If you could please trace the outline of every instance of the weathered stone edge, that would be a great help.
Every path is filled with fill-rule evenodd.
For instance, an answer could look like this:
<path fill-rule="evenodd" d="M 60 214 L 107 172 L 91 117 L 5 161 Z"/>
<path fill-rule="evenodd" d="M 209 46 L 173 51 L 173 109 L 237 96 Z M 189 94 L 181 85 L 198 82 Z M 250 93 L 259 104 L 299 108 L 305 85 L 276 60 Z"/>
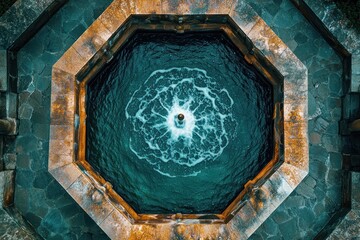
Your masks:
<path fill-rule="evenodd" d="M 301 6 L 301 4 L 305 4 L 317 17 L 327 29 L 340 43 L 351 55 L 351 81 L 350 92 L 360 92 L 360 38 L 359 34 L 353 29 L 347 27 L 348 20 L 346 18 L 335 5 L 335 3 L 327 3 L 328 7 L 328 10 L 325 9 L 325 5 L 323 1 L 296 0 L 292 0 L 297 6 Z M 332 4 L 332 7 L 329 6 Z"/>
<path fill-rule="evenodd" d="M 117 233 L 121 230 L 121 236 L 127 236 L 136 230 L 139 226 L 131 225 L 113 206 L 99 211 L 93 198 L 105 198 L 100 192 L 94 197 L 95 188 L 89 179 L 74 163 L 74 152 L 66 149 L 73 149 L 74 137 L 60 139 L 56 136 L 61 135 L 70 129 L 74 129 L 76 75 L 94 56 L 110 37 L 121 25 L 130 14 L 151 13 L 198 14 L 211 12 L 211 8 L 206 11 L 184 2 L 181 8 L 172 8 L 169 1 L 156 1 L 151 3 L 152 8 L 140 7 L 145 2 L 131 4 L 127 1 L 114 1 L 108 8 L 62 57 L 54 66 L 53 73 L 53 79 L 59 77 L 63 85 L 53 85 L 51 114 L 52 118 L 50 144 L 51 156 L 49 160 L 49 169 L 51 173 L 60 183 L 103 229 L 109 236 L 118 237 Z M 274 34 L 249 6 L 240 1 L 235 4 L 229 4 L 230 8 L 226 8 L 226 12 L 218 12 L 218 14 L 229 13 L 235 22 L 244 30 L 273 65 L 279 69 L 284 78 L 287 93 L 285 97 L 284 116 L 287 126 L 285 130 L 285 163 L 259 188 L 264 194 L 265 198 L 261 201 L 252 197 L 242 205 L 236 216 L 226 227 L 234 231 L 243 238 L 249 237 L 268 216 L 274 210 L 279 206 L 308 173 L 307 108 L 307 71 L 305 67 L 285 45 Z M 115 17 L 116 21 L 108 22 L 108 10 L 113 12 L 119 6 L 124 12 Z M 220 234 L 221 225 L 207 225 L 207 228 Z M 250 224 L 247 220 L 249 211 L 255 213 Z M 293 159 L 287 161 L 294 153 L 298 146 L 302 146 Z M 295 91 L 294 85 L 300 83 L 301 91 Z M 245 229 L 234 228 L 234 222 L 238 226 L 244 225 Z M 257 202 L 262 202 L 262 207 L 253 204 Z M 286 147 L 287 142 L 292 142 L 291 147 Z M 98 211 L 105 214 L 97 216 Z M 99 35 L 103 30 L 106 35 Z M 115 217 L 119 222 L 113 223 Z M 302 156 L 301 160 L 295 158 Z M 295 133 L 301 133 L 300 137 Z M 58 160 L 62 164 L 56 164 Z M 88 192 L 80 192 L 84 189 Z M 187 225 L 190 229 L 193 225 Z"/>

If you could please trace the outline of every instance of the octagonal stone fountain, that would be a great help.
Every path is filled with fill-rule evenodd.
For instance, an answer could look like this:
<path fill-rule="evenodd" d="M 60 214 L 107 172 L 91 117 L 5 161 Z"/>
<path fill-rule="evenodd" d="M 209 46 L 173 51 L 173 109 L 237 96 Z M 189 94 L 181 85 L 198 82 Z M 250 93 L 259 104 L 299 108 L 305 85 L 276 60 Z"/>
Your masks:
<path fill-rule="evenodd" d="M 305 177 L 308 171 L 307 112 L 307 69 L 247 4 L 238 1 L 212 2 L 207 6 L 197 3 L 162 1 L 119 1 L 115 0 L 53 67 L 49 171 L 76 201 L 112 239 L 150 238 L 157 236 L 167 240 L 179 235 L 185 238 L 195 237 L 247 239 Z"/>

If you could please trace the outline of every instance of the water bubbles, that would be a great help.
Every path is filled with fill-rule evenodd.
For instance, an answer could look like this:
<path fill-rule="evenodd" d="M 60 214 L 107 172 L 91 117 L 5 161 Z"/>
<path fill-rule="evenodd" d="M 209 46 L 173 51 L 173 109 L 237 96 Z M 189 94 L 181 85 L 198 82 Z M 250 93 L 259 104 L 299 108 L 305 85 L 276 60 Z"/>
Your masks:
<path fill-rule="evenodd" d="M 234 102 L 226 89 L 220 87 L 216 81 L 207 75 L 206 71 L 196 68 L 188 68 L 184 67 L 154 71 L 140 88 L 136 90 L 130 99 L 126 107 L 126 117 L 133 129 L 133 133 L 130 139 L 130 148 L 136 156 L 149 162 L 157 172 L 169 177 L 180 176 L 194 176 L 201 172 L 204 163 L 216 160 L 222 153 L 224 149 L 228 144 L 236 124 L 232 114 L 232 106 Z"/>

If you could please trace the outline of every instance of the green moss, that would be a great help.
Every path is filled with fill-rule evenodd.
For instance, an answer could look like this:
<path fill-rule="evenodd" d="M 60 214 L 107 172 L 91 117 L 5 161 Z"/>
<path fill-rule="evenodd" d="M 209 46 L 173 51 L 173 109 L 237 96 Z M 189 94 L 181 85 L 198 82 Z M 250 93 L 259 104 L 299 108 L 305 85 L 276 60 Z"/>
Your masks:
<path fill-rule="evenodd" d="M 349 20 L 350 22 L 350 26 L 348 27 L 354 28 L 356 31 L 360 33 L 360 0 L 334 0 L 334 1 L 339 9 L 342 11 Z"/>
<path fill-rule="evenodd" d="M 4 14 L 16 1 L 17 0 L 1 0 L 0 3 L 0 16 Z"/>

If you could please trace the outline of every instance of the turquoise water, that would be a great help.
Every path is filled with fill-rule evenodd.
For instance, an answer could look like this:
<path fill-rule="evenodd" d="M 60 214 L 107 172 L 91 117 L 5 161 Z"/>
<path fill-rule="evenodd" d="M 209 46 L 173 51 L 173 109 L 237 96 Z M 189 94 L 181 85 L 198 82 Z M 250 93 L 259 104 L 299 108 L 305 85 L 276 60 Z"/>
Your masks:
<path fill-rule="evenodd" d="M 272 87 L 249 65 L 243 59 L 240 53 L 221 32 L 191 33 L 186 34 L 138 32 L 126 45 L 113 60 L 88 86 L 87 109 L 87 160 L 104 178 L 113 184 L 115 190 L 139 213 L 220 213 L 241 191 L 245 183 L 256 175 L 272 157 L 273 151 L 273 98 Z"/>

